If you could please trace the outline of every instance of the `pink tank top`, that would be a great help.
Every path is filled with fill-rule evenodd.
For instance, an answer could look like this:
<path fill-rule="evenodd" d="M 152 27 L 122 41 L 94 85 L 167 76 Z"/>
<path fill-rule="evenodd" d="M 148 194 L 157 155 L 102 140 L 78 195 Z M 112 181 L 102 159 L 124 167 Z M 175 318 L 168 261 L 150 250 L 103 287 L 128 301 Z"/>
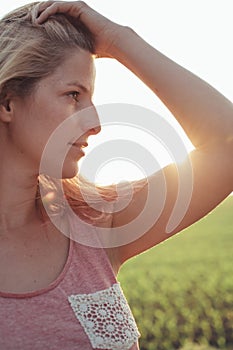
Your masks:
<path fill-rule="evenodd" d="M 138 344 L 139 334 L 134 320 L 120 286 L 117 282 L 111 265 L 104 249 L 85 246 L 71 240 L 68 258 L 62 272 L 58 278 L 46 288 L 35 292 L 17 294 L 0 292 L 0 350 L 88 350 L 95 349 L 134 350 L 139 349 Z"/>

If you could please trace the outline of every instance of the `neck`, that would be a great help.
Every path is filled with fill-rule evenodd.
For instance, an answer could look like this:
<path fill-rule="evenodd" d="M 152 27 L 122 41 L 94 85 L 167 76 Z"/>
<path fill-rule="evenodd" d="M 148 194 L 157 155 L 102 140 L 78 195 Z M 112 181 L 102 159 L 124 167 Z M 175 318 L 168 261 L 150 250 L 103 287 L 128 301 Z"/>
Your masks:
<path fill-rule="evenodd" d="M 26 170 L 19 167 L 16 162 L 9 164 L 11 162 L 3 160 L 1 156 L 0 159 L 2 166 L 0 173 L 0 194 L 1 192 L 0 201 L 0 232 L 4 232 L 27 225 L 31 221 L 38 217 L 38 212 L 36 203 L 37 187 L 37 176 L 31 174 Z"/>

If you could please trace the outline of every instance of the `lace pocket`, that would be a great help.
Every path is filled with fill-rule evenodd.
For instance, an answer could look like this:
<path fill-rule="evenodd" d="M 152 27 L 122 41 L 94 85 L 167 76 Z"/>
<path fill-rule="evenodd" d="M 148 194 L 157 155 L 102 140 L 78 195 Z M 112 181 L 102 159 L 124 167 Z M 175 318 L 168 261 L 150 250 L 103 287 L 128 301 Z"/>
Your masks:
<path fill-rule="evenodd" d="M 89 294 L 81 294 L 68 296 L 68 299 L 77 318 L 83 327 L 90 341 L 93 348 L 117 350 L 129 350 L 137 340 L 140 335 L 137 328 L 136 324 L 125 297 L 118 282 L 109 288 L 104 290 Z"/>

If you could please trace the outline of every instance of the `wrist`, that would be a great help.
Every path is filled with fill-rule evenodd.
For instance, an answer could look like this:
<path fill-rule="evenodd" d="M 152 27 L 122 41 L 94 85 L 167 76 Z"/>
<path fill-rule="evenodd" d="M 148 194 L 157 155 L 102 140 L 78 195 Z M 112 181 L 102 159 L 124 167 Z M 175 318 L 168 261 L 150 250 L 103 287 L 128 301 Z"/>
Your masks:
<path fill-rule="evenodd" d="M 114 34 L 108 47 L 108 52 L 109 56 L 118 60 L 120 59 L 122 53 L 124 53 L 125 49 L 131 45 L 131 40 L 132 40 L 134 39 L 132 38 L 137 36 L 136 32 L 131 28 L 127 26 L 119 25 L 118 24 L 114 31 Z"/>

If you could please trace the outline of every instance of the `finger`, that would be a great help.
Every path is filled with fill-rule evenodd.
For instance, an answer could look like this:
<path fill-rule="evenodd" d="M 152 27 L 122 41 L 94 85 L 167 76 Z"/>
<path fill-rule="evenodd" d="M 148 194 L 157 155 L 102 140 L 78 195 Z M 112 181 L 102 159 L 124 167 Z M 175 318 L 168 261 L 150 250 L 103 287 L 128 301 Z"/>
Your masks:
<path fill-rule="evenodd" d="M 36 21 L 39 25 L 40 24 L 44 22 L 48 19 L 48 17 L 58 12 L 57 6 L 58 8 L 58 2 L 52 1 L 47 1 L 39 4 L 37 11 L 37 16 Z"/>
<path fill-rule="evenodd" d="M 40 16 L 41 12 L 45 10 L 46 8 L 46 7 L 50 6 L 53 2 L 54 1 L 45 1 L 47 2 L 42 2 L 38 3 L 35 5 L 31 14 L 32 16 L 33 23 L 37 23 L 37 18 Z"/>
<path fill-rule="evenodd" d="M 61 13 L 68 14 L 72 15 L 74 17 L 78 17 L 80 13 L 80 11 L 83 5 L 82 1 L 72 2 L 66 2 L 60 1 L 62 2 L 56 1 L 48 1 L 39 6 L 39 12 L 38 10 L 39 15 L 37 19 L 37 23 L 40 24 L 44 22 L 48 19 L 48 17 L 57 13 Z"/>
<path fill-rule="evenodd" d="M 39 14 L 41 14 L 43 11 L 54 3 L 56 2 L 54 0 L 52 1 L 45 1 L 41 2 L 36 5 L 38 13 Z"/>

